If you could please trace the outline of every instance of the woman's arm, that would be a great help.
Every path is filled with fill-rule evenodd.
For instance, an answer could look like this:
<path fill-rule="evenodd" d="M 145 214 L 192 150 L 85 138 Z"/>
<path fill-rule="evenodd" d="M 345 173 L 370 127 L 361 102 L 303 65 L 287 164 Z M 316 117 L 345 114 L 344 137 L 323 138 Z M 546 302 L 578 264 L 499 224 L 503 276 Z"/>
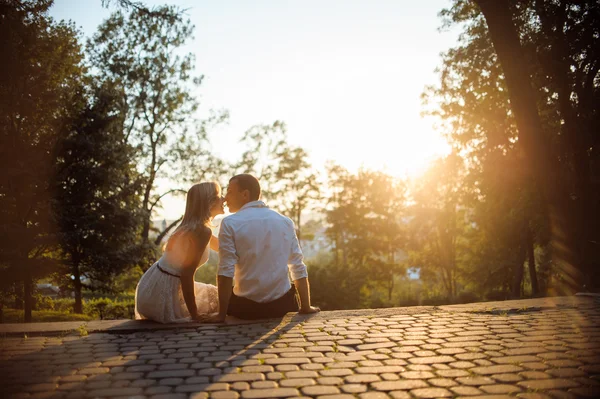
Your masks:
<path fill-rule="evenodd" d="M 186 256 L 186 265 L 184 265 L 180 279 L 181 283 L 182 293 L 187 307 L 192 319 L 197 320 L 198 318 L 197 306 L 195 301 L 194 276 L 199 262 L 203 252 L 209 242 L 211 235 L 210 229 L 206 228 L 199 235 L 198 237 L 190 238 L 192 245 L 189 246 L 189 256 Z"/>
<path fill-rule="evenodd" d="M 211 236 L 210 243 L 210 249 L 217 252 L 219 251 L 219 241 L 217 237 L 215 236 Z"/>

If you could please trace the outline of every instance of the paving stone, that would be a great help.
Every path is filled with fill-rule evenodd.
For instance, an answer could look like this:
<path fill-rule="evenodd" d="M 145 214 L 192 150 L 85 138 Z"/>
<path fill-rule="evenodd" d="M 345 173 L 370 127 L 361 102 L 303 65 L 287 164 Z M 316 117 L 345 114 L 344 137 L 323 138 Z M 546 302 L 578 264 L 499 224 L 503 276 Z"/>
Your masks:
<path fill-rule="evenodd" d="M 476 386 L 480 386 L 494 384 L 495 382 L 494 380 L 488 377 L 478 377 L 474 376 L 476 377 L 462 377 L 456 378 L 456 382 L 463 385 Z"/>
<path fill-rule="evenodd" d="M 353 374 L 355 373 L 350 369 L 346 369 L 342 368 L 340 369 L 328 369 L 320 370 L 319 373 L 321 376 L 328 377 L 341 377 Z M 360 369 L 359 367 L 357 370 Z"/>
<path fill-rule="evenodd" d="M 432 378 L 427 380 L 427 382 L 431 385 L 438 387 L 450 387 L 458 385 L 454 380 L 447 378 Z"/>
<path fill-rule="evenodd" d="M 88 397 L 105 397 L 126 396 L 140 395 L 143 391 L 142 388 L 136 387 L 130 387 L 128 388 L 102 389 L 96 390 L 92 390 L 86 393 Z"/>
<path fill-rule="evenodd" d="M 280 398 L 292 397 L 299 396 L 299 392 L 297 389 L 289 388 L 272 388 L 270 389 L 252 389 L 241 393 L 241 397 L 245 399 Z"/>
<path fill-rule="evenodd" d="M 271 358 L 265 359 L 265 363 L 268 365 L 293 364 L 299 364 L 310 363 L 310 359 L 305 357 L 303 358 L 299 358 L 293 357 L 295 358 Z"/>
<path fill-rule="evenodd" d="M 600 387 L 596 386 L 592 387 L 580 387 L 569 390 L 569 392 L 570 392 L 579 397 L 592 398 L 596 398 L 600 397 Z"/>
<path fill-rule="evenodd" d="M 144 392 L 145 395 L 149 395 L 166 394 L 172 392 L 173 388 L 169 386 L 152 386 L 145 389 Z"/>
<path fill-rule="evenodd" d="M 224 391 L 229 390 L 230 386 L 229 384 L 222 382 L 217 382 L 210 384 L 188 384 L 182 385 L 175 387 L 175 391 L 178 392 L 188 393 L 204 391 L 209 392 Z"/>
<path fill-rule="evenodd" d="M 434 378 L 435 376 L 436 375 L 431 372 L 427 371 L 409 371 L 400 373 L 400 377 L 407 379 L 423 379 Z"/>
<path fill-rule="evenodd" d="M 451 392 L 443 388 L 422 388 L 418 389 L 414 389 L 409 392 L 413 395 L 418 398 L 435 398 L 452 397 L 453 395 Z"/>
<path fill-rule="evenodd" d="M 400 379 L 400 378 L 397 374 L 393 373 L 384 373 L 380 374 L 380 376 L 383 380 L 388 381 L 395 381 Z"/>
<path fill-rule="evenodd" d="M 240 393 L 233 391 L 217 391 L 215 392 L 211 392 L 210 397 L 212 399 L 236 399 L 240 397 Z"/>
<path fill-rule="evenodd" d="M 388 393 L 391 398 L 396 399 L 410 399 L 411 397 L 409 393 L 405 391 L 393 391 Z"/>
<path fill-rule="evenodd" d="M 483 393 L 482 391 L 477 388 L 470 386 L 458 386 L 454 387 L 451 387 L 450 390 L 456 394 L 459 395 L 469 396 L 474 395 L 479 395 Z"/>
<path fill-rule="evenodd" d="M 341 385 L 345 382 L 342 378 L 336 377 L 322 377 L 317 379 L 317 384 L 320 385 Z"/>
<path fill-rule="evenodd" d="M 547 373 L 538 371 L 524 371 L 526 372 L 519 373 L 519 375 L 526 379 L 532 380 L 539 379 L 546 379 L 551 378 L 551 375 Z"/>
<path fill-rule="evenodd" d="M 325 395 L 336 394 L 340 393 L 340 389 L 334 386 L 307 386 L 302 388 L 301 387 L 301 392 L 305 395 L 312 396 L 316 396 Z"/>
<path fill-rule="evenodd" d="M 535 390 L 546 389 L 560 389 L 578 387 L 579 385 L 578 383 L 571 380 L 565 379 L 544 379 L 540 380 L 523 381 L 516 384 L 527 389 Z"/>
<path fill-rule="evenodd" d="M 372 367 L 357 367 L 354 371 L 361 374 L 371 374 L 392 373 L 397 373 L 402 372 L 406 370 L 403 366 L 374 366 Z"/>
<path fill-rule="evenodd" d="M 402 398 L 458 396 L 465 397 L 573 398 L 578 397 L 597 397 L 600 384 L 600 311 L 598 304 L 587 301 L 589 307 L 541 307 L 527 314 L 509 313 L 505 316 L 487 313 L 445 312 L 428 309 L 419 314 L 403 314 L 369 317 L 352 315 L 335 319 L 322 317 L 305 321 L 303 325 L 293 322 L 290 329 L 277 323 L 263 323 L 238 326 L 215 326 L 117 335 L 92 333 L 87 337 L 66 337 L 36 340 L 33 345 L 21 339 L 0 342 L 0 383 L 10 392 L 22 391 L 26 395 L 69 399 L 84 397 L 94 391 L 114 393 L 114 397 L 191 397 L 196 398 L 223 397 L 290 397 L 302 395 L 313 397 L 381 397 Z M 34 392 L 37 383 L 53 389 Z M 325 390 L 312 393 L 308 388 Z M 129 395 L 131 387 L 139 393 Z M 299 386 L 309 381 L 313 385 Z M 3 342 L 11 342 L 8 349 Z"/>
<path fill-rule="evenodd" d="M 244 382 L 261 381 L 265 379 L 264 374 L 260 373 L 239 373 L 235 374 L 225 374 L 217 378 L 221 382 L 231 382 L 246 381 Z"/>
<path fill-rule="evenodd" d="M 483 385 L 479 388 L 483 391 L 490 394 L 512 394 L 517 392 L 521 392 L 521 388 L 514 385 L 504 384 L 494 384 L 492 385 Z"/>
<path fill-rule="evenodd" d="M 342 392 L 352 394 L 365 392 L 367 389 L 367 385 L 365 384 L 345 384 L 338 387 L 340 388 Z"/>
<path fill-rule="evenodd" d="M 490 377 L 495 380 L 499 382 L 503 382 L 507 383 L 516 382 L 523 380 L 523 379 L 524 378 L 517 374 L 510 373 L 507 373 L 503 374 L 491 375 Z"/>
<path fill-rule="evenodd" d="M 399 380 L 397 381 L 386 381 L 374 382 L 370 384 L 372 388 L 378 391 L 385 391 L 406 390 L 422 388 L 428 387 L 428 385 L 425 381 L 421 380 Z"/>
<path fill-rule="evenodd" d="M 469 374 L 467 371 L 459 369 L 449 369 L 447 370 L 438 370 L 437 369 L 436 374 L 442 377 L 446 377 L 450 378 L 461 377 L 469 376 Z"/>
<path fill-rule="evenodd" d="M 388 395 L 382 392 L 366 392 L 358 395 L 359 399 L 389 399 Z"/>
<path fill-rule="evenodd" d="M 415 364 L 425 364 L 444 363 L 448 363 L 455 362 L 455 360 L 457 360 L 450 356 L 429 356 L 425 357 L 419 357 L 408 359 L 408 362 Z"/>
<path fill-rule="evenodd" d="M 499 374 L 506 373 L 514 373 L 519 372 L 523 370 L 521 367 L 512 365 L 498 365 L 494 366 L 475 367 L 468 370 L 476 374 L 485 375 Z"/>
<path fill-rule="evenodd" d="M 187 369 L 185 370 L 177 370 L 159 371 L 155 371 L 148 373 L 147 378 L 165 378 L 186 377 L 190 377 L 195 375 L 197 373 L 193 370 L 189 370 Z"/>
<path fill-rule="evenodd" d="M 382 379 L 376 374 L 361 374 L 359 375 L 350 375 L 345 377 L 344 379 L 347 383 L 354 384 L 364 384 L 377 381 L 379 381 Z"/>
<path fill-rule="evenodd" d="M 547 395 L 540 393 L 521 393 L 517 395 L 518 398 L 527 399 L 551 399 L 551 397 Z"/>
<path fill-rule="evenodd" d="M 291 387 L 298 388 L 306 386 L 316 385 L 316 383 L 314 379 L 308 378 L 290 378 L 288 379 L 284 379 L 278 382 L 281 387 L 287 388 L 285 387 Z"/>

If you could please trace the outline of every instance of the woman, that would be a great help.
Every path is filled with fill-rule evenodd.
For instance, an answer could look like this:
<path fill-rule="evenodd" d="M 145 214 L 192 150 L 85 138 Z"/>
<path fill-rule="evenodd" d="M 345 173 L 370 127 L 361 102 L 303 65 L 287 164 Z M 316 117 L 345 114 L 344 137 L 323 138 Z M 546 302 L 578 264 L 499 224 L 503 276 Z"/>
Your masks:
<path fill-rule="evenodd" d="M 198 267 L 207 262 L 209 255 L 209 245 L 214 250 L 218 250 L 218 239 L 212 236 L 209 226 L 213 217 L 224 212 L 220 186 L 212 181 L 193 185 L 187 193 L 185 213 L 181 223 L 169 239 L 162 257 L 144 273 L 138 284 L 135 297 L 135 319 L 148 319 L 163 323 L 174 323 L 195 320 L 201 320 L 203 315 L 218 311 L 218 299 L 217 288 L 213 285 L 194 282 L 194 275 Z"/>

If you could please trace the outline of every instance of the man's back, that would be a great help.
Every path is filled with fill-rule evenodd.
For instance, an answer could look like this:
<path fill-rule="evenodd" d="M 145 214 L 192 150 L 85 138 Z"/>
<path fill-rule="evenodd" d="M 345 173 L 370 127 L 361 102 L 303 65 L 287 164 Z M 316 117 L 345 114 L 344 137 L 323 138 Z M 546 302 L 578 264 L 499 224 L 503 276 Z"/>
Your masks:
<path fill-rule="evenodd" d="M 261 201 L 254 201 L 247 204 L 235 214 L 229 216 L 222 220 L 219 236 L 220 248 L 219 275 L 234 277 L 234 294 L 262 303 L 275 300 L 284 295 L 291 287 L 288 275 L 288 266 L 294 280 L 307 276 L 306 267 L 302 261 L 302 255 L 296 236 L 293 222 L 288 218 L 270 209 Z"/>

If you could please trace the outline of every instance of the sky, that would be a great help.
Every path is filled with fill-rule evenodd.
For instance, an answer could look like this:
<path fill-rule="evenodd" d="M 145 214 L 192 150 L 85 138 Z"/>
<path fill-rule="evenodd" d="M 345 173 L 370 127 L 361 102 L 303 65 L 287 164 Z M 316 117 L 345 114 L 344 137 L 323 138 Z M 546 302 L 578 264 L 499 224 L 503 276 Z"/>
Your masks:
<path fill-rule="evenodd" d="M 433 129 L 433 119 L 421 117 L 422 106 L 420 96 L 426 86 L 440 81 L 434 69 L 441 64 L 440 54 L 456 44 L 457 31 L 440 32 L 439 10 L 450 5 L 450 0 L 429 0 L 420 2 L 409 0 L 294 0 L 216 0 L 145 0 L 146 5 L 173 4 L 187 10 L 188 17 L 195 26 L 194 39 L 183 49 L 196 55 L 196 75 L 204 75 L 204 81 L 196 93 L 200 101 L 199 117 L 206 116 L 210 110 L 227 109 L 230 115 L 229 121 L 210 132 L 209 137 L 214 154 L 230 161 L 239 159 L 242 149 L 238 142 L 246 130 L 257 124 L 271 124 L 277 120 L 286 122 L 290 143 L 306 148 L 314 166 L 321 171 L 326 161 L 331 160 L 354 172 L 360 167 L 384 170 L 395 176 L 413 176 L 423 171 L 431 160 L 448 152 L 448 146 L 440 134 Z M 56 0 L 49 14 L 56 19 L 72 20 L 87 38 L 93 35 L 99 24 L 117 9 L 115 4 L 103 9 L 101 0 Z M 168 198 L 158 218 L 173 219 L 179 217 L 184 209 L 183 198 Z"/>

